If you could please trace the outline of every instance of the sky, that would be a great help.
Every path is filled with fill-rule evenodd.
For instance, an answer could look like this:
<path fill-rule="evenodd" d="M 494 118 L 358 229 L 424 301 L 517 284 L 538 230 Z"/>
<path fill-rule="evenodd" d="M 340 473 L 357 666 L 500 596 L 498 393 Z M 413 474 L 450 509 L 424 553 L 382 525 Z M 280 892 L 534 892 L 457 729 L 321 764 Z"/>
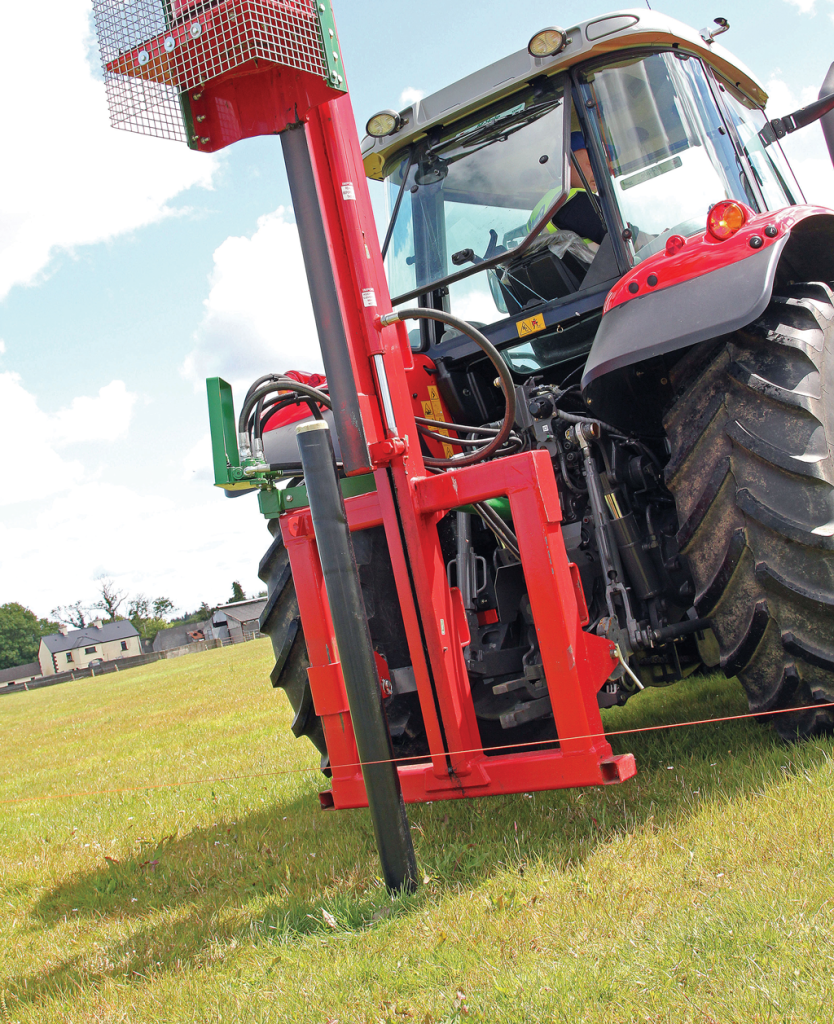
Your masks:
<path fill-rule="evenodd" d="M 105 575 L 127 594 L 169 597 L 181 612 L 229 600 L 234 579 L 250 594 L 261 588 L 256 569 L 269 537 L 253 496 L 230 501 L 212 485 L 204 378 L 220 374 L 242 388 L 264 371 L 320 368 L 320 358 L 278 138 L 248 139 L 209 157 L 177 143 L 110 129 L 88 0 L 41 0 L 36 30 L 26 4 L 7 5 L 0 48 L 0 139 L 0 453 L 0 604 L 16 600 L 44 617 L 57 605 L 96 601 L 98 579 Z M 519 48 L 542 26 L 568 26 L 616 9 L 604 0 L 510 3 L 505 0 L 423 0 L 417 5 L 391 0 L 334 0 L 334 10 L 358 125 L 381 108 L 397 108 Z M 687 0 L 651 0 L 651 7 L 698 28 L 717 15 L 727 17 L 732 29 L 721 40 L 766 86 L 771 117 L 785 114 L 814 99 L 834 56 L 834 0 L 717 0 L 714 7 Z M 834 173 L 818 124 L 788 137 L 784 146 L 809 201 L 834 207 Z"/>

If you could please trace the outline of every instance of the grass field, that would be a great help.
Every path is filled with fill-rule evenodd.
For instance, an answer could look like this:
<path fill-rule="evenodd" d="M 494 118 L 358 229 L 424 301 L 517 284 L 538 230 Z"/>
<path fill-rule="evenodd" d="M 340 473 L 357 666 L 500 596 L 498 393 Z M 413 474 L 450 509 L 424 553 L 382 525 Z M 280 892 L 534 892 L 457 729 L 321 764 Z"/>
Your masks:
<path fill-rule="evenodd" d="M 0 963 L 0 1022 L 275 1022 L 440 1024 L 458 1021 L 511 1022 L 830 1022 L 834 1016 L 834 771 L 829 740 L 788 749 L 750 720 L 615 738 L 615 750 L 637 754 L 639 777 L 623 786 L 410 807 L 410 815 L 424 884 L 416 896 L 392 900 L 381 886 L 367 811 L 321 812 L 316 794 L 325 781 L 315 771 L 230 779 L 316 765 L 312 750 L 291 738 L 286 700 L 269 687 L 270 642 L 261 641 L 0 699 Z M 737 684 L 708 678 L 642 694 L 604 717 L 611 729 L 744 712 L 745 702 Z"/>

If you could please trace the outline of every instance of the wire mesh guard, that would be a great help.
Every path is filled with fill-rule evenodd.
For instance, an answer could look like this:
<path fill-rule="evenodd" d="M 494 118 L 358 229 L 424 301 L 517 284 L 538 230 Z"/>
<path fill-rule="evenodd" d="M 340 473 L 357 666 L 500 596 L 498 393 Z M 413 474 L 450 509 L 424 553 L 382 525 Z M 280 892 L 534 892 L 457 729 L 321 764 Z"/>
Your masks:
<path fill-rule="evenodd" d="M 92 0 L 112 127 L 182 141 L 188 141 L 179 98 L 183 92 L 207 83 L 228 71 L 255 58 L 324 77 L 328 75 L 316 0 Z"/>

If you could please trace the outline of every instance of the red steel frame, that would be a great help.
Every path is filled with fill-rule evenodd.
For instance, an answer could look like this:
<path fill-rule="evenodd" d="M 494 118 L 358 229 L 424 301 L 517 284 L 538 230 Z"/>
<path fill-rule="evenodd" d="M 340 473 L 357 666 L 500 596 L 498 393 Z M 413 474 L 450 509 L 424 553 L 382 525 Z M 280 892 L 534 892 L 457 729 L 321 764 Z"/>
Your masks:
<path fill-rule="evenodd" d="M 557 485 L 546 452 L 529 452 L 437 475 L 427 473 L 421 456 L 408 379 L 412 356 L 403 324 L 380 327 L 380 316 L 392 308 L 349 95 L 342 95 L 308 111 L 306 131 L 378 490 L 346 500 L 351 531 L 382 525 L 385 530 L 430 749 L 427 760 L 398 767 L 404 796 L 410 802 L 619 782 L 636 774 L 633 755 L 614 756 L 604 736 L 596 695 L 616 664 L 616 654 L 608 640 L 582 632 L 581 615 L 585 608 L 577 573 L 571 571 L 561 533 Z M 488 754 L 482 748 L 462 651 L 470 636 L 459 592 L 449 585 L 435 524 L 450 508 L 502 494 L 509 499 L 560 742 L 549 749 Z M 311 666 L 309 673 L 314 705 L 323 722 L 333 774 L 332 790 L 322 796 L 326 806 L 355 807 L 367 804 L 326 598 L 309 509 L 282 515 L 281 525 L 292 568 Z M 396 431 L 389 428 L 381 407 L 380 390 L 389 387 Z M 373 356 L 381 355 L 386 381 L 378 381 Z"/>
<path fill-rule="evenodd" d="M 561 533 L 557 485 L 546 452 L 529 452 L 436 475 L 427 474 L 420 448 L 408 380 L 415 365 L 402 322 L 382 328 L 379 317 L 392 308 L 349 94 L 337 94 L 313 75 L 252 61 L 199 86 L 188 97 L 202 127 L 198 148 L 213 151 L 249 135 L 276 133 L 302 121 L 306 135 L 377 491 L 346 500 L 350 530 L 384 526 L 430 750 L 426 760 L 398 767 L 405 799 L 410 802 L 621 782 L 636 774 L 632 754 L 614 756 L 604 736 L 596 696 L 618 658 L 609 641 L 581 631 L 587 612 L 577 572 L 569 564 Z M 545 749 L 487 754 L 482 747 L 462 650 L 469 640 L 467 620 L 459 592 L 449 584 L 435 524 L 449 509 L 498 495 L 509 498 L 560 743 Z M 311 665 L 309 675 L 315 709 L 322 719 L 333 773 L 332 789 L 321 796 L 325 806 L 359 807 L 367 802 L 309 509 L 283 514 L 280 525 L 290 558 Z M 394 424 L 385 418 L 381 395 L 389 390 Z"/>

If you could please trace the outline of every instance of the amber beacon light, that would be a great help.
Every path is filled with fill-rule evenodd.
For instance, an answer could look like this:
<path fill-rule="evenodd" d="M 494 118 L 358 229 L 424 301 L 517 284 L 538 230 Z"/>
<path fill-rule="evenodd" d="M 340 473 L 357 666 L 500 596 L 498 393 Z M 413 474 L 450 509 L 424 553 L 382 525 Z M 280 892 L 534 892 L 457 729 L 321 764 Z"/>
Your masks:
<path fill-rule="evenodd" d="M 741 204 L 732 200 L 725 200 L 715 204 L 710 211 L 707 218 L 707 231 L 715 239 L 719 241 L 727 240 L 739 231 L 747 221 L 747 212 Z"/>

